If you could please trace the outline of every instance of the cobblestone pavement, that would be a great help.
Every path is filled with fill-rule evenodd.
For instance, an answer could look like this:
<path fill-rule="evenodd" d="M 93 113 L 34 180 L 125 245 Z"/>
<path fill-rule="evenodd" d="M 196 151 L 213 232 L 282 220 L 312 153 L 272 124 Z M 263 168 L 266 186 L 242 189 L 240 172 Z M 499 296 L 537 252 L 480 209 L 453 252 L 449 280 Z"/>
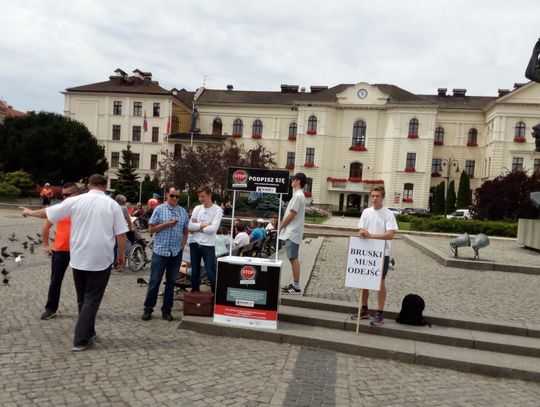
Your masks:
<path fill-rule="evenodd" d="M 39 320 L 45 301 L 49 275 L 49 260 L 42 251 L 37 250 L 33 256 L 28 253 L 21 266 L 14 266 L 13 260 L 7 258 L 2 265 L 11 270 L 9 287 L 0 287 L 0 401 L 2 407 L 35 405 L 44 406 L 121 406 L 169 405 L 174 406 L 218 406 L 223 405 L 246 406 L 320 406 L 537 406 L 540 395 L 539 384 L 459 373 L 454 371 L 355 356 L 329 351 L 261 341 L 203 335 L 177 329 L 177 324 L 156 318 L 144 323 L 140 318 L 146 288 L 136 285 L 136 277 L 147 277 L 147 273 L 113 272 L 97 320 L 98 340 L 92 349 L 77 354 L 71 351 L 74 325 L 76 318 L 76 303 L 71 272 L 66 274 L 58 317 L 48 321 Z M 19 238 L 39 231 L 40 221 L 32 219 L 24 219 L 0 212 L 0 245 L 15 248 L 20 242 L 8 242 L 6 238 L 13 230 Z M 174 315 L 180 317 L 181 302 L 175 302 Z"/>
<path fill-rule="evenodd" d="M 515 273 L 470 270 L 457 268 L 446 268 L 400 239 L 395 239 L 393 243 L 393 255 L 396 261 L 396 267 L 390 270 L 387 279 L 387 307 L 400 309 L 402 297 L 409 293 L 419 293 L 426 301 L 426 313 L 457 317 L 461 316 L 503 322 L 518 322 L 527 321 L 532 324 L 540 325 L 540 296 L 540 276 Z M 358 290 L 343 287 L 345 277 L 346 257 L 348 238 L 330 237 L 325 239 L 320 251 L 313 274 L 306 290 L 307 296 L 347 301 L 358 302 Z M 506 242 L 496 242 L 494 248 L 505 250 Z M 370 295 L 370 307 L 376 306 L 376 295 Z M 444 240 L 429 238 L 428 242 Z M 532 258 L 537 254 L 526 254 Z"/>

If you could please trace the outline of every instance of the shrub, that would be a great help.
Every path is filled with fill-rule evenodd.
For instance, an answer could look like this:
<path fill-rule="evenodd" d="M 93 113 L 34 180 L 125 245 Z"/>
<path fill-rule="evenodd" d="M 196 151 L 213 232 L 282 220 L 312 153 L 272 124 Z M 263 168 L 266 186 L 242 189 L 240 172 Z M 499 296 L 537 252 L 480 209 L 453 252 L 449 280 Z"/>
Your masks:
<path fill-rule="evenodd" d="M 9 183 L 5 182 L 0 182 L 0 196 L 8 198 L 14 198 L 20 195 L 21 194 L 21 190 Z"/>
<path fill-rule="evenodd" d="M 312 206 L 305 209 L 305 216 L 308 217 L 328 217 L 329 213 L 329 212 L 323 209 L 315 207 L 316 206 Z"/>
<path fill-rule="evenodd" d="M 517 237 L 517 222 L 493 221 L 467 220 L 459 219 L 447 219 L 443 217 L 420 218 L 411 217 L 411 230 L 420 231 L 440 232 L 449 233 L 456 233 L 460 234 L 465 233 L 474 234 L 483 233 L 489 236 Z"/>

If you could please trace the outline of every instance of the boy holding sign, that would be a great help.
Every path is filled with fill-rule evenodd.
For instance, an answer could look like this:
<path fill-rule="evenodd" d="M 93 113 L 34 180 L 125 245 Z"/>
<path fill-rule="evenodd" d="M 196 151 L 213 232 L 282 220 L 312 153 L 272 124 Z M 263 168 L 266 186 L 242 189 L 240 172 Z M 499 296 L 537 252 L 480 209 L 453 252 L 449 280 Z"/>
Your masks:
<path fill-rule="evenodd" d="M 398 228 L 394 214 L 383 205 L 383 201 L 385 196 L 385 190 L 383 186 L 374 186 L 370 192 L 370 196 L 372 203 L 372 207 L 367 208 L 363 211 L 358 224 L 359 229 L 358 236 L 361 238 L 387 240 L 384 256 L 383 275 L 379 292 L 378 293 L 378 309 L 370 323 L 372 325 L 378 326 L 384 324 L 383 312 L 386 296 L 385 278 L 388 272 L 389 264 L 391 253 L 391 242 L 395 232 Z M 369 290 L 363 289 L 362 291 L 360 319 L 369 319 L 368 302 Z M 358 314 L 355 313 L 350 317 L 354 320 L 358 319 Z"/>

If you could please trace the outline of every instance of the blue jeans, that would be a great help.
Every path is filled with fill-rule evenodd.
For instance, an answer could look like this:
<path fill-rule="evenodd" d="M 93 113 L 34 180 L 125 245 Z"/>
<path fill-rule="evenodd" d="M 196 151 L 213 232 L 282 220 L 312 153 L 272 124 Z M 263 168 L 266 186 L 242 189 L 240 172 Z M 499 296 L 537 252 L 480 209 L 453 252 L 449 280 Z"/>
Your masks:
<path fill-rule="evenodd" d="M 51 270 L 51 281 L 49 287 L 47 301 L 45 309 L 49 311 L 56 312 L 58 309 L 61 291 L 62 284 L 65 273 L 70 261 L 70 251 L 52 251 Z"/>
<path fill-rule="evenodd" d="M 197 243 L 190 243 L 190 251 L 192 272 L 191 277 L 192 291 L 199 291 L 200 281 L 201 258 L 204 262 L 205 271 L 211 283 L 211 289 L 213 293 L 215 292 L 216 274 L 216 263 L 215 246 L 204 246 Z"/>
<path fill-rule="evenodd" d="M 170 313 L 173 306 L 174 286 L 178 270 L 179 270 L 182 258 L 182 252 L 181 250 L 177 256 L 162 256 L 155 253 L 152 254 L 151 265 L 151 271 L 146 298 L 144 304 L 144 311 L 152 312 L 157 302 L 159 287 L 163 278 L 164 273 L 165 275 L 165 288 L 163 296 L 163 300 L 162 313 Z"/>
<path fill-rule="evenodd" d="M 89 271 L 73 269 L 73 276 L 77 295 L 77 299 L 79 314 L 75 329 L 74 346 L 86 346 L 91 338 L 95 335 L 95 324 L 96 316 L 111 274 L 111 264 L 107 269 L 99 271 Z"/>

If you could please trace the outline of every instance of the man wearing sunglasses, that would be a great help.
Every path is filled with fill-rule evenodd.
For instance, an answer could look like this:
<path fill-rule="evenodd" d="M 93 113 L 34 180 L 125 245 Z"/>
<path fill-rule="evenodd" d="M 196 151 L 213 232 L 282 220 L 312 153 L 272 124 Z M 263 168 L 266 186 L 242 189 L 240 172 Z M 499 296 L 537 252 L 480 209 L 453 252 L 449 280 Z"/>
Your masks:
<path fill-rule="evenodd" d="M 179 190 L 172 186 L 168 192 L 166 201 L 155 208 L 149 221 L 149 232 L 155 234 L 153 245 L 153 251 L 151 263 L 151 272 L 142 316 L 142 320 L 146 321 L 151 319 L 153 310 L 157 302 L 159 287 L 165 273 L 165 288 L 163 296 L 162 318 L 168 321 L 173 321 L 174 319 L 171 313 L 173 305 L 174 287 L 176 276 L 181 264 L 183 251 L 188 235 L 188 228 L 189 218 L 185 209 L 178 205 Z"/>
<path fill-rule="evenodd" d="M 44 222 L 42 230 L 42 236 L 44 249 L 52 256 L 51 263 L 51 277 L 45 309 L 41 316 L 41 320 L 47 320 L 56 317 L 60 298 L 62 284 L 64 276 L 70 261 L 70 247 L 69 243 L 71 223 L 71 219 L 69 216 L 57 222 L 55 238 L 53 248 L 49 244 L 50 229 L 54 225 L 47 218 Z M 65 183 L 62 188 L 62 198 L 66 199 L 72 196 L 78 195 L 79 189 L 75 183 Z"/>

